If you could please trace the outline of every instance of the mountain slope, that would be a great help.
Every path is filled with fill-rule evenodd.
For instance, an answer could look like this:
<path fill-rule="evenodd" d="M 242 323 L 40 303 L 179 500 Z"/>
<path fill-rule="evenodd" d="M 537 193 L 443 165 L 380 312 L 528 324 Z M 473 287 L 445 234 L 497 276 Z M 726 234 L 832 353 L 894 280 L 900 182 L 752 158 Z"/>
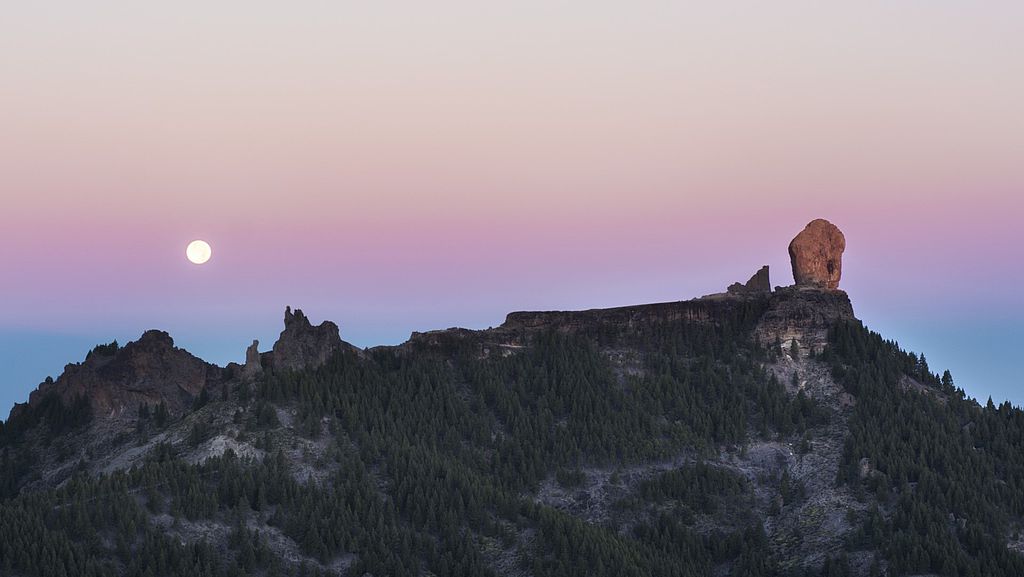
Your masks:
<path fill-rule="evenodd" d="M 811 287 L 752 290 L 741 288 L 691 301 L 587 311 L 512 313 L 500 327 L 482 331 L 455 329 L 416 334 L 403 345 L 360 350 L 340 340 L 335 324 L 311 325 L 301 311 L 286 311 L 286 328 L 270 353 L 250 352 L 245 366 L 199 365 L 162 335 L 147 333 L 137 344 L 100 348 L 14 410 L 1 434 L 0 566 L 6 574 L 23 575 L 285 575 L 813 575 L 1024 575 L 1018 537 L 1024 497 L 1024 415 L 1008 405 L 981 407 L 953 386 L 951 377 L 932 375 L 924 358 L 904 353 L 859 325 L 845 292 Z M 191 376 L 202 366 L 202 387 Z"/>

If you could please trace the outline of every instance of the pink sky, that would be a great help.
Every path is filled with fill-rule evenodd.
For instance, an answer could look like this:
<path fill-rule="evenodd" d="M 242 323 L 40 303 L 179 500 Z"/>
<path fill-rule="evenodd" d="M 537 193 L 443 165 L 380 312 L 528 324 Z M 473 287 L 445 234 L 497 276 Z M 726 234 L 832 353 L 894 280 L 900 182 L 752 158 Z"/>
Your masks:
<path fill-rule="evenodd" d="M 285 303 L 340 323 L 344 337 L 362 345 L 399 342 L 412 330 L 497 324 L 513 309 L 594 307 L 686 298 L 720 290 L 768 262 L 776 285 L 791 283 L 785 244 L 809 219 L 825 216 L 840 226 L 850 239 L 843 283 L 868 324 L 923 335 L 912 345 L 927 350 L 961 323 L 1024 322 L 1021 219 L 1024 214 L 1024 69 L 1024 3 L 992 2 L 981 6 L 949 1 L 831 3 L 519 2 L 502 7 L 463 2 L 354 5 L 183 1 L 160 7 L 132 2 L 17 4 L 0 20 L 0 297 L 0 330 L 136 337 L 146 327 L 167 327 L 214 361 L 237 359 L 250 337 L 273 338 Z M 196 237 L 213 244 L 214 260 L 200 268 L 184 262 L 184 246 Z M 947 328 L 914 332 L 922 319 L 950 318 Z"/>

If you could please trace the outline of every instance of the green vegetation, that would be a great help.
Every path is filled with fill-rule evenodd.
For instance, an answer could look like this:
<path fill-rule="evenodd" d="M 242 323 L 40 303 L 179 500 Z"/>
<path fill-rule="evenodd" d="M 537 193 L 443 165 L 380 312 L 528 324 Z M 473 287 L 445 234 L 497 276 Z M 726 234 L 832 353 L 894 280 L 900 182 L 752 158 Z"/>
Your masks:
<path fill-rule="evenodd" d="M 1007 404 L 981 407 L 954 386 L 948 371 L 941 378 L 931 372 L 924 357 L 901 351 L 898 346 L 863 328 L 858 322 L 836 326 L 830 336 L 831 346 L 821 358 L 832 365 L 836 380 L 857 398 L 838 480 L 878 496 L 888 514 L 871 513 L 851 546 L 877 548 L 885 552 L 896 574 L 934 573 L 952 576 L 1011 576 L 1024 574 L 1024 558 L 1007 550 L 1006 541 L 1010 525 L 1024 514 L 1024 412 Z M 866 458 L 874 472 L 861 477 L 861 460 Z"/>
<path fill-rule="evenodd" d="M 109 343 L 97 345 L 88 353 L 87 358 L 88 358 L 94 355 L 105 356 L 113 356 L 120 350 L 120 346 L 116 340 Z"/>
<path fill-rule="evenodd" d="M 669 501 L 682 505 L 691 511 L 707 514 L 716 513 L 723 501 L 737 499 L 748 493 L 750 489 L 746 479 L 732 472 L 700 462 L 693 465 L 667 471 L 654 478 L 639 483 L 632 496 L 617 503 L 620 507 L 635 508 L 647 503 L 658 503 Z"/>
<path fill-rule="evenodd" d="M 549 478 L 577 488 L 587 482 L 580 467 L 639 462 L 688 450 L 711 451 L 722 443 L 741 443 L 748 430 L 799 431 L 815 411 L 807 399 L 788 399 L 782 386 L 760 368 L 765 354 L 745 337 L 759 310 L 744 306 L 719 326 L 675 323 L 627 334 L 606 328 L 593 335 L 569 336 L 553 332 L 534 336 L 530 346 L 512 356 L 480 358 L 474 348 L 407 354 L 382 349 L 365 358 L 345 352 L 317 371 L 269 375 L 252 390 L 240 386 L 233 396 L 247 407 L 234 417 L 249 434 L 266 435 L 281 426 L 274 406 L 291 407 L 295 432 L 328 447 L 318 458 L 328 476 L 301 482 L 294 477 L 280 448 L 261 460 L 244 461 L 231 454 L 189 466 L 164 445 L 145 466 L 96 480 L 79 478 L 67 488 L 18 496 L 0 505 L 0 531 L 16 532 L 15 520 L 35 516 L 34 540 L 53 548 L 4 557 L 10 568 L 32 576 L 105 570 L 114 567 L 133 575 L 135 567 L 168 560 L 166 575 L 178 570 L 213 575 L 278 571 L 257 527 L 280 531 L 320 563 L 350 557 L 348 574 L 403 575 L 493 575 L 483 552 L 505 550 L 536 575 L 703 575 L 718 562 L 751 568 L 748 575 L 771 575 L 766 545 L 744 533 L 704 538 L 670 518 L 653 519 L 624 535 L 612 527 L 596 527 L 523 497 Z M 169 515 L 181 525 L 212 518 L 231 528 L 232 555 L 221 558 L 184 546 L 145 520 L 151 515 Z M 636 376 L 618 376 L 594 343 L 617 343 L 649 352 Z M 166 425 L 166 408 L 139 407 L 140 434 Z M 188 429 L 187 444 L 197 445 L 214 432 L 201 420 Z M 690 500 L 692 496 L 678 494 L 680 481 L 667 478 L 658 486 L 667 498 Z M 195 410 L 222 402 L 206 394 L 194 404 Z M 47 412 L 33 422 L 65 421 Z M 79 517 L 74 525 L 62 517 L 72 510 Z M 524 541 L 523 531 L 538 533 L 542 538 Z M 242 518 L 257 519 L 255 527 L 240 523 Z"/>
<path fill-rule="evenodd" d="M 136 440 L 176 426 L 185 440 L 177 447 L 161 443 L 134 469 L 94 478 L 79 474 L 59 489 L 18 492 L 28 466 L 21 444 L 31 430 L 47 443 L 90 422 L 86 402 L 63 405 L 55 397 L 27 410 L 0 430 L 0 573 L 30 576 L 71 575 L 292 575 L 491 576 L 498 557 L 538 577 L 586 576 L 685 577 L 721 572 L 746 577 L 793 575 L 777 566 L 761 520 L 752 510 L 753 486 L 744 476 L 708 462 L 724 448 L 742 446 L 749 436 L 798 441 L 825 416 L 804 394 L 791 395 L 763 366 L 782 350 L 756 347 L 749 334 L 764 305 L 752 300 L 723 316 L 720 323 L 651 323 L 632 328 L 597 326 L 575 335 L 552 332 L 523 335 L 530 345 L 510 355 L 486 355 L 471 339 L 432 347 L 343 352 L 318 370 L 269 374 L 253 386 L 239 384 L 214 396 L 204 391 L 192 409 L 230 415 L 242 438 L 264 452 L 260 458 L 242 458 L 231 452 L 191 465 L 175 452 L 200 445 L 219 432 L 203 418 L 174 422 L 164 405 L 140 406 Z M 889 562 L 890 574 L 1024 575 L 1023 559 L 1007 550 L 1005 537 L 1024 515 L 1024 417 L 1008 405 L 980 407 L 953 386 L 952 377 L 932 375 L 926 361 L 852 323 L 837 326 L 819 359 L 831 367 L 837 381 L 857 399 L 837 480 L 866 500 L 877 500 L 849 540 L 848 551 L 879 550 Z M 622 468 L 685 455 L 694 462 L 642 480 L 614 505 L 616 515 L 629 513 L 630 522 L 591 523 L 541 503 L 533 495 L 554 483 L 575 493 L 587 490 L 593 467 Z M 782 507 L 803 500 L 804 488 L 784 471 L 777 480 Z M 286 540 L 315 562 L 291 568 L 273 551 Z M 807 575 L 850 575 L 849 558 L 841 553 Z M 729 530 L 698 531 L 694 521 L 702 516 L 730 515 Z M 601 350 L 630 351 L 629 370 L 618 371 Z M 209 544 L 190 545 L 198 527 L 220 527 Z"/>
<path fill-rule="evenodd" d="M 0 447 L 16 443 L 27 430 L 43 426 L 45 441 L 49 442 L 58 436 L 82 427 L 91 421 L 93 415 L 87 398 L 76 396 L 67 404 L 56 395 L 48 394 L 36 405 L 22 405 L 19 411 L 6 422 L 0 437 Z"/>

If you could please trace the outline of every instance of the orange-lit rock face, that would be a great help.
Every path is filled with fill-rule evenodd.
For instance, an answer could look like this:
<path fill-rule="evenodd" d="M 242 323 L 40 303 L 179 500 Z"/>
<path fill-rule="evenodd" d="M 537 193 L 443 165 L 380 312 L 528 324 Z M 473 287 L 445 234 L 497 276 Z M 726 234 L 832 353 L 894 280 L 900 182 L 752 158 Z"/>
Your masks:
<path fill-rule="evenodd" d="M 835 225 L 824 219 L 818 219 L 811 222 L 790 242 L 789 249 L 795 282 L 799 286 L 811 286 L 833 290 L 838 289 L 842 271 L 842 255 L 845 249 L 845 236 Z"/>

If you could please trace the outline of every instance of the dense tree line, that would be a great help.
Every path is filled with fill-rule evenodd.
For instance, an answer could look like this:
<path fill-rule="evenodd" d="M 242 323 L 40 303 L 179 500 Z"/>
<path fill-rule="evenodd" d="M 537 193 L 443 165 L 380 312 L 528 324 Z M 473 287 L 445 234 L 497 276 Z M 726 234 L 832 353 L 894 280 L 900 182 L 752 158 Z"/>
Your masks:
<path fill-rule="evenodd" d="M 0 431 L 0 570 L 25 575 L 322 575 L 344 565 L 346 575 L 491 576 L 496 556 L 510 557 L 535 576 L 692 576 L 722 572 L 749 577 L 793 574 L 776 567 L 763 526 L 754 516 L 739 517 L 729 530 L 704 535 L 693 528 L 694 515 L 713 515 L 724 507 L 750 506 L 752 486 L 742 477 L 699 460 L 754 436 L 794 438 L 823 420 L 823 411 L 803 394 L 791 395 L 764 367 L 781 347 L 760 348 L 749 334 L 764 305 L 755 299 L 721 315 L 720 323 L 646 323 L 631 327 L 598 324 L 578 334 L 543 332 L 519 337 L 528 345 L 509 355 L 486 354 L 474 339 L 457 340 L 439 349 L 344 351 L 317 370 L 269 373 L 253 386 L 243 383 L 196 400 L 193 411 L 226 411 L 263 457 L 243 459 L 230 451 L 199 464 L 188 464 L 178 453 L 217 434 L 202 418 L 183 423 L 184 446 L 159 445 L 134 469 L 96 478 L 77 476 L 60 489 L 18 494 L 19 476 L 28 467 L 18 439 L 35 426 L 52 438 L 90 422 L 80 404 L 42 403 Z M 883 550 L 894 574 L 932 571 L 946 575 L 1024 575 L 1020 560 L 1006 550 L 1005 535 L 1024 510 L 1024 416 L 1008 405 L 980 407 L 955 388 L 949 375 L 933 376 L 924 358 L 906 353 L 855 324 L 844 324 L 830 333 L 830 347 L 819 356 L 857 401 L 837 481 L 878 502 L 849 541 L 849 549 Z M 692 454 L 697 461 L 641 481 L 617 507 L 637 512 L 629 526 L 592 524 L 537 502 L 532 496 L 545 482 L 584 488 L 587 468 L 620 466 Z M 175 423 L 162 405 L 140 407 L 136 436 L 143 441 Z M 221 544 L 182 544 L 177 532 L 212 520 L 229 531 Z M 291 414 L 285 422 L 318 451 L 303 458 L 315 473 L 296 474 L 296 443 L 286 444 L 279 412 L 284 407 Z M 297 569 L 273 555 L 270 536 L 290 539 L 311 561 Z M 786 503 L 802 498 L 800 485 L 783 474 L 778 487 Z M 849 575 L 846 557 L 838 556 L 820 568 L 821 575 Z M 610 349 L 634 355 L 618 366 L 604 353 Z"/>
<path fill-rule="evenodd" d="M 1007 550 L 1006 541 L 1012 522 L 1018 522 L 1024 512 L 1024 414 L 1007 403 L 982 407 L 955 386 L 948 370 L 941 377 L 932 373 L 924 356 L 906 352 L 856 323 L 844 323 L 831 330 L 830 345 L 821 358 L 832 365 L 834 376 L 857 399 L 838 479 L 878 498 L 887 514 L 873 510 L 851 544 L 884 550 L 895 574 L 932 573 L 954 576 L 1007 576 L 1024 574 L 1024 558 Z"/>
<path fill-rule="evenodd" d="M 24 442 L 26 433 L 34 430 L 39 440 L 47 447 L 57 438 L 86 426 L 92 419 L 91 407 L 87 399 L 81 395 L 73 397 L 69 403 L 65 403 L 60 397 L 54 394 L 44 396 L 36 405 L 25 404 L 5 423 L 0 424 L 0 500 L 17 495 L 26 475 L 33 457 Z M 61 445 L 60 451 L 66 449 Z"/>
<path fill-rule="evenodd" d="M 749 484 L 745 478 L 735 473 L 701 462 L 692 465 L 666 471 L 652 478 L 640 482 L 630 497 L 620 501 L 617 505 L 624 508 L 634 508 L 647 503 L 657 503 L 668 501 L 684 506 L 691 511 L 706 514 L 712 514 L 716 512 L 723 501 L 739 499 L 750 492 Z"/>
<path fill-rule="evenodd" d="M 44 440 L 48 442 L 61 435 L 87 425 L 92 419 L 91 407 L 87 398 L 78 394 L 66 403 L 56 394 L 46 394 L 36 405 L 24 404 L 6 421 L 0 431 L 0 447 L 17 443 L 25 432 L 41 427 Z"/>
<path fill-rule="evenodd" d="M 741 442 L 749 429 L 792 432 L 813 417 L 814 408 L 806 399 L 794 400 L 760 368 L 765 354 L 749 340 L 749 327 L 757 311 L 743 307 L 721 324 L 671 323 L 629 333 L 606 326 L 595 334 L 569 335 L 553 332 L 531 336 L 529 346 L 511 356 L 481 356 L 475 346 L 412 354 L 380 349 L 365 356 L 345 351 L 319 370 L 269 374 L 252 389 L 240 385 L 227 396 L 241 407 L 234 419 L 251 435 L 267 435 L 265 459 L 243 460 L 229 452 L 198 465 L 186 464 L 170 446 L 159 446 L 144 466 L 93 481 L 80 478 L 62 490 L 20 496 L 2 503 L 4 519 L 31 514 L 41 519 L 36 540 L 50 548 L 12 557 L 11 567 L 30 575 L 49 575 L 61 563 L 101 572 L 114 566 L 125 572 L 192 570 L 195 574 L 266 573 L 277 571 L 258 531 L 239 520 L 255 518 L 294 540 L 305 554 L 323 563 L 352 554 L 351 575 L 493 575 L 483 551 L 518 547 L 517 557 L 539 576 L 585 572 L 589 575 L 702 575 L 714 563 L 739 563 L 747 557 L 763 560 L 765 551 L 720 545 L 744 540 L 742 536 L 708 540 L 682 525 L 656 518 L 624 535 L 612 527 L 596 527 L 533 502 L 526 495 L 558 471 L 590 466 L 638 462 L 690 450 L 710 451 L 720 443 Z M 299 481 L 269 435 L 281 426 L 274 407 L 281 404 L 295 409 L 294 429 L 306 438 L 328 441 L 326 476 Z M 166 514 L 185 524 L 211 518 L 232 527 L 229 555 L 214 555 L 161 536 L 146 518 Z M 635 375 L 619 375 L 598 347 L 616 343 L 646 352 Z M 75 409 L 42 408 L 29 417 L 58 431 L 82 424 Z M 166 408 L 145 406 L 138 409 L 141 439 L 167 425 Z M 680 480 L 668 477 L 658 486 L 664 497 L 687 502 L 697 497 L 680 494 Z M 188 430 L 185 442 L 197 446 L 213 433 L 201 419 Z M 222 401 L 207 394 L 195 403 L 194 410 L 215 410 Z M 78 525 L 55 519 L 46 510 L 78 512 Z M 118 536 L 112 546 L 96 536 L 105 531 Z M 537 532 L 542 538 L 524 541 L 522 532 Z M 7 468 L 21 467 L 9 454 Z"/>

